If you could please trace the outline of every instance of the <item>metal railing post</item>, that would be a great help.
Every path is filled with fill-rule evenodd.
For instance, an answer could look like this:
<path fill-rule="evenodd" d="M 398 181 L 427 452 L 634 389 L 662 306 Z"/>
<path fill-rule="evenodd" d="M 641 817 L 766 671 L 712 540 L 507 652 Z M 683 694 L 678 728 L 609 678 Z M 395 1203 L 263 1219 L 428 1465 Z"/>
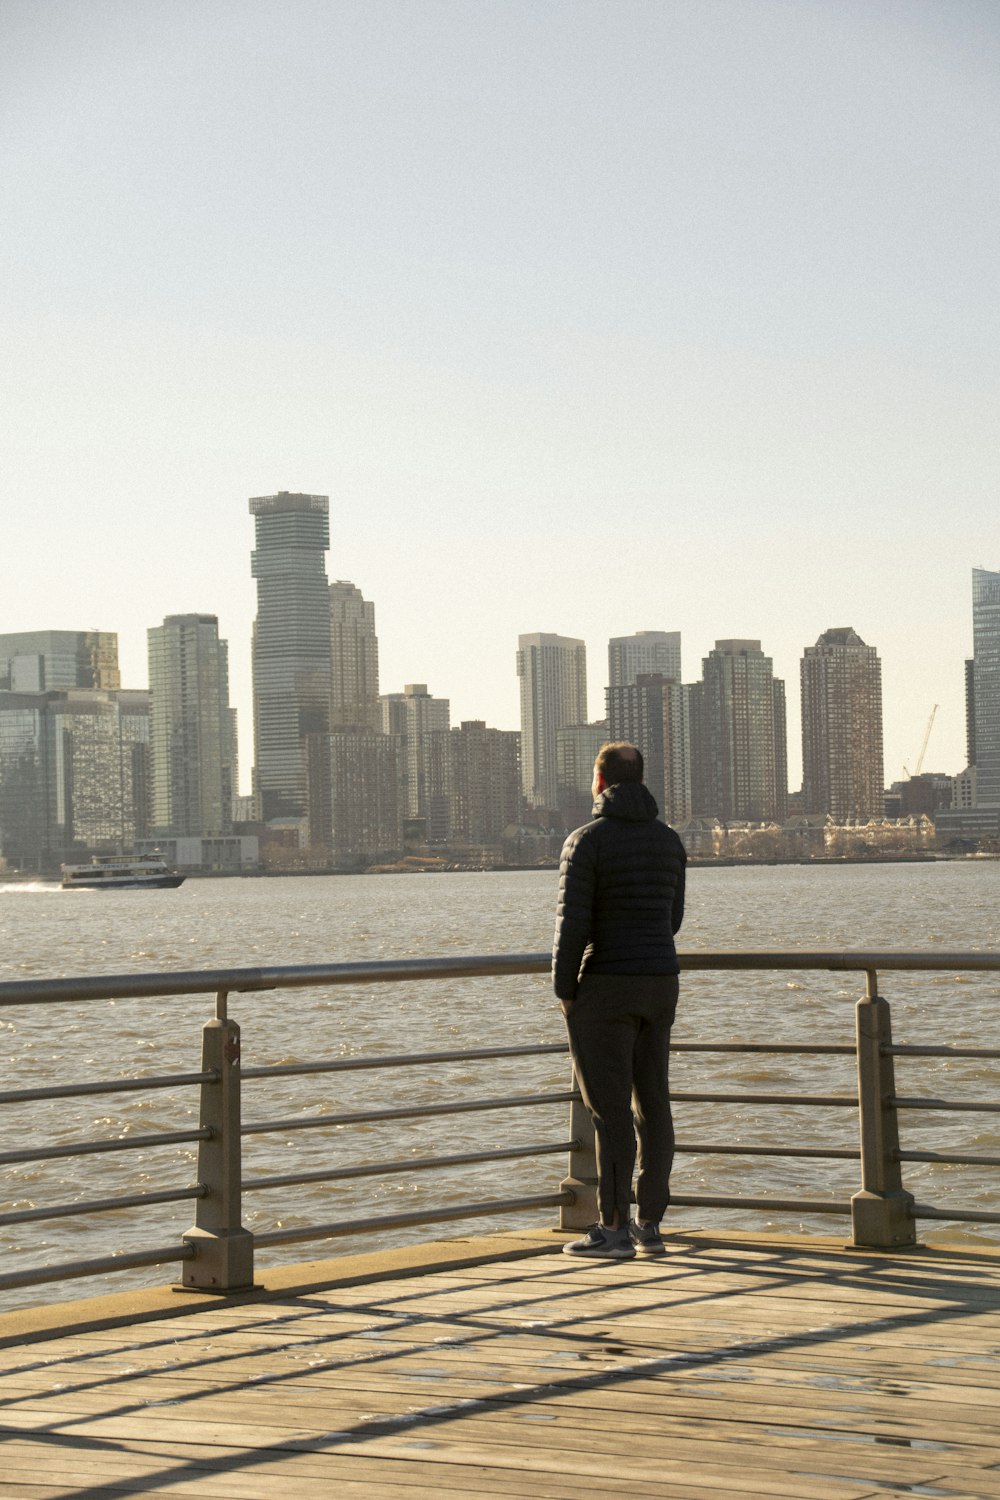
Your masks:
<path fill-rule="evenodd" d="M 580 1098 L 571 1101 L 570 1114 L 570 1137 L 573 1142 L 568 1161 L 568 1175 L 560 1184 L 560 1190 L 572 1193 L 573 1197 L 560 1206 L 560 1228 L 570 1230 L 585 1229 L 598 1220 L 596 1139 L 592 1118 Z M 574 1075 L 573 1088 L 579 1088 Z"/>
<path fill-rule="evenodd" d="M 182 1238 L 195 1248 L 195 1256 L 184 1263 L 182 1278 L 183 1289 L 223 1293 L 247 1289 L 253 1285 L 253 1234 L 241 1225 L 240 1027 L 226 1015 L 227 991 L 217 993 L 217 1016 L 203 1028 L 202 1070 L 214 1076 L 201 1084 L 200 1125 L 212 1133 L 199 1143 L 198 1176 L 207 1193 L 197 1203 L 195 1224 Z"/>
<path fill-rule="evenodd" d="M 910 1210 L 914 1200 L 903 1188 L 899 1158 L 898 1120 L 894 1104 L 895 1086 L 891 1039 L 890 1006 L 878 992 L 876 970 L 867 970 L 866 993 L 856 1006 L 857 1059 L 861 1162 L 861 1190 L 851 1198 L 853 1238 L 855 1246 L 887 1249 L 916 1243 L 915 1225 Z"/>

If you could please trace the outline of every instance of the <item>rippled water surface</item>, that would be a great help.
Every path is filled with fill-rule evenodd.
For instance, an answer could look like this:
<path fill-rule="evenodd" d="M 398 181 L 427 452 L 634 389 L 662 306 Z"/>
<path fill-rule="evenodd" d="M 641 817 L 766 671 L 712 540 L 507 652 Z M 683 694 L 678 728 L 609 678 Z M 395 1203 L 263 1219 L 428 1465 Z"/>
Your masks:
<path fill-rule="evenodd" d="M 536 952 L 549 948 L 556 881 L 552 872 L 190 881 L 176 892 L 66 892 L 41 886 L 0 886 L 0 980 L 473 953 Z M 680 950 L 751 948 L 995 949 L 1000 945 L 999 862 L 973 861 L 914 865 L 693 869 Z M 561 1019 L 542 976 L 233 995 L 230 1012 L 242 1025 L 244 1065 L 562 1039 Z M 213 1011 L 207 997 L 0 1010 L 0 1039 L 9 1089 L 45 1087 L 73 1080 L 162 1075 L 198 1068 L 201 1028 Z M 688 975 L 684 980 L 675 1041 L 851 1042 L 859 976 L 802 972 Z M 279 1131 L 248 1138 L 246 1177 L 566 1139 L 567 1107 L 559 1105 L 398 1124 Z M 566 1088 L 568 1064 L 558 1057 L 338 1074 L 244 1084 L 243 1122 L 298 1120 L 329 1112 Z M 521 1163 L 460 1168 L 444 1178 L 412 1173 L 246 1194 L 245 1221 L 258 1230 L 400 1212 L 416 1207 L 554 1191 L 565 1172 L 565 1156 L 540 1154 Z M 190 1129 L 198 1122 L 196 1089 L 172 1089 L 5 1106 L 5 1152 Z M 100 1156 L 68 1156 L 55 1163 L 4 1163 L 1 1212 L 192 1184 L 196 1179 L 196 1146 L 177 1143 Z M 896 1041 L 997 1046 L 1000 976 L 884 975 Z M 193 1205 L 182 1204 L 0 1228 L 7 1269 L 173 1243 L 193 1219 Z M 679 1102 L 676 1111 L 681 1142 L 856 1146 L 856 1119 L 849 1109 Z M 855 1163 L 705 1155 L 679 1155 L 673 1185 L 678 1191 L 843 1199 L 858 1187 Z M 853 1059 L 692 1053 L 674 1060 L 676 1092 L 848 1093 L 853 1085 Z M 999 1099 L 994 1061 L 953 1059 L 897 1061 L 897 1092 L 965 1100 Z M 900 1117 L 904 1148 L 1000 1153 L 995 1112 L 905 1113 Z M 919 1201 L 1000 1211 L 993 1171 L 921 1164 L 906 1167 L 906 1183 Z M 677 1209 L 672 1222 L 839 1232 L 846 1222 L 816 1213 L 739 1215 L 730 1210 Z M 269 1264 L 394 1240 L 383 1232 L 368 1239 L 298 1245 L 261 1254 Z M 94 1278 L 67 1286 L 66 1296 L 98 1291 L 113 1283 Z M 163 1282 L 170 1270 L 127 1273 L 133 1282 Z M 48 1293 L 21 1292 L 8 1301 L 33 1301 Z M 503 1227 L 497 1219 L 452 1231 Z M 427 1227 L 398 1237 L 427 1237 Z"/>

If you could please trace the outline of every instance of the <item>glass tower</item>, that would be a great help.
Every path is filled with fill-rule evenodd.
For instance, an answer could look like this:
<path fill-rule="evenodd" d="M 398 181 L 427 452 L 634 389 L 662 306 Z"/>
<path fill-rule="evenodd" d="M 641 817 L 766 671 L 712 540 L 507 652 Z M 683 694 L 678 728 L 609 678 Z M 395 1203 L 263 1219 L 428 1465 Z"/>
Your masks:
<path fill-rule="evenodd" d="M 973 740 L 976 770 L 976 806 L 1000 806 L 1000 572 L 973 569 L 973 690 L 972 713 Z"/>
<path fill-rule="evenodd" d="M 326 496 L 280 492 L 276 495 L 250 499 L 249 510 L 255 518 L 256 546 L 252 556 L 252 574 L 257 582 L 257 610 L 253 640 L 253 676 L 255 757 L 254 790 L 260 792 L 263 819 L 303 816 L 307 810 L 307 737 L 329 734 L 331 691 L 331 625 L 329 585 L 325 569 L 325 553 L 329 546 L 329 502 Z"/>

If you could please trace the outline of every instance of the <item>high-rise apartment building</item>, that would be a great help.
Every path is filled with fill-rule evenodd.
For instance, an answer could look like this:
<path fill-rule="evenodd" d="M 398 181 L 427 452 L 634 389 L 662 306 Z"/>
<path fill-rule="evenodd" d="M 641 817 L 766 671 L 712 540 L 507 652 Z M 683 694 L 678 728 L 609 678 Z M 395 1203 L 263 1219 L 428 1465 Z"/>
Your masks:
<path fill-rule="evenodd" d="M 614 688 L 629 686 L 635 683 L 640 675 L 659 674 L 668 679 L 681 680 L 681 632 L 641 631 L 629 636 L 613 638 L 609 641 L 609 687 Z"/>
<path fill-rule="evenodd" d="M 397 735 L 354 730 L 333 732 L 330 737 L 330 847 L 334 864 L 343 868 L 358 867 L 399 856 L 403 847 L 399 765 L 403 754 L 403 742 Z"/>
<path fill-rule="evenodd" d="M 690 688 L 693 815 L 717 817 L 725 821 L 765 821 L 784 818 L 787 812 L 787 732 L 783 681 L 774 678 L 771 659 L 762 653 L 760 640 L 720 640 L 703 662 L 703 680 Z"/>
<path fill-rule="evenodd" d="M 60 863 L 98 852 L 130 851 L 149 829 L 149 695 L 143 691 L 113 692 L 85 689 L 34 693 L 0 691 L 0 854 L 9 868 L 29 873 L 55 873 Z"/>
<path fill-rule="evenodd" d="M 973 572 L 973 670 L 972 735 L 976 772 L 976 807 L 1000 807 L 1000 573 L 977 568 Z"/>
<path fill-rule="evenodd" d="M 379 733 L 381 726 L 379 699 L 378 645 L 375 629 L 374 603 L 364 599 L 360 590 L 350 581 L 338 580 L 330 584 L 330 606 L 332 677 L 331 729 L 357 729 Z"/>
<path fill-rule="evenodd" d="M 404 818 L 426 820 L 427 839 L 432 842 L 446 842 L 450 834 L 451 767 L 450 750 L 450 704 L 448 699 L 436 698 L 428 692 L 426 684 L 406 684 L 403 693 L 381 695 L 382 733 L 400 736 L 402 750 L 400 761 L 401 804 Z"/>
<path fill-rule="evenodd" d="M 461 726 L 450 731 L 452 783 L 451 814 L 451 840 L 479 846 L 499 846 L 506 826 L 518 823 L 520 810 L 519 733 L 487 727 L 484 721 L 463 721 Z"/>
<path fill-rule="evenodd" d="M 520 680 L 522 787 L 526 800 L 533 806 L 555 810 L 558 805 L 557 731 L 562 728 L 587 723 L 586 650 L 584 641 L 546 633 L 519 635 L 517 658 L 517 673 Z"/>
<path fill-rule="evenodd" d="M 260 792 L 264 820 L 300 817 L 307 811 L 307 736 L 329 734 L 332 683 L 330 594 L 324 559 L 329 545 L 329 502 L 326 496 L 280 492 L 275 495 L 250 499 L 249 508 L 255 519 L 255 549 L 252 555 L 252 573 L 257 583 L 257 608 L 252 647 L 255 751 L 254 788 Z"/>
<path fill-rule="evenodd" d="M 612 741 L 625 740 L 637 745 L 643 754 L 646 784 L 657 803 L 661 818 L 671 824 L 685 820 L 691 816 L 691 754 L 689 712 L 690 689 L 671 677 L 658 673 L 640 673 L 635 683 L 609 687 L 607 691 L 609 736 Z"/>
<path fill-rule="evenodd" d="M 831 815 L 837 822 L 872 819 L 883 815 L 884 795 L 881 666 L 875 647 L 867 645 L 851 627 L 827 629 L 812 647 L 806 647 L 800 664 L 803 762 L 803 809 L 806 814 Z"/>
<path fill-rule="evenodd" d="M 48 630 L 0 634 L 0 689 L 18 692 L 41 692 L 54 690 L 87 689 L 113 691 L 120 688 L 117 633 L 112 632 Z"/>
<path fill-rule="evenodd" d="M 148 630 L 154 832 L 162 835 L 211 837 L 230 833 L 233 786 L 232 720 L 228 700 L 228 651 L 226 642 L 219 639 L 217 617 L 205 613 L 167 616 L 162 625 Z"/>
<path fill-rule="evenodd" d="M 564 726 L 556 731 L 557 794 L 556 806 L 564 827 L 575 827 L 591 819 L 594 800 L 592 790 L 594 762 L 601 747 L 610 738 L 606 719 L 589 723 Z"/>

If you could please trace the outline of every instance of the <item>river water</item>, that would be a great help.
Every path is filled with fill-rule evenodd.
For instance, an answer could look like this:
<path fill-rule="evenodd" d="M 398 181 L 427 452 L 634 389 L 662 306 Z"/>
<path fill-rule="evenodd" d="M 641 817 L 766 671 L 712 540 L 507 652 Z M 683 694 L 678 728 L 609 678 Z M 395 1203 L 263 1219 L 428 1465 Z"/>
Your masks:
<path fill-rule="evenodd" d="M 0 980 L 443 955 L 544 951 L 550 945 L 556 876 L 547 871 L 409 876 L 189 880 L 179 891 L 67 892 L 43 884 L 0 886 Z M 925 864 L 692 869 L 680 950 L 815 947 L 986 950 L 1000 948 L 1000 862 L 970 861 Z M 229 1010 L 242 1027 L 244 1065 L 561 1040 L 563 1023 L 542 976 L 232 996 Z M 0 1039 L 9 1088 L 198 1070 L 201 1027 L 213 1012 L 209 996 L 1 1010 Z M 784 972 L 767 974 L 692 974 L 684 979 L 674 1041 L 851 1042 L 861 976 Z M 276 1132 L 247 1139 L 246 1177 L 566 1139 L 567 1105 L 409 1123 Z M 334 1111 L 566 1088 L 569 1064 L 558 1057 L 244 1083 L 243 1122 L 298 1118 Z M 566 1158 L 541 1154 L 523 1162 L 257 1192 L 246 1196 L 244 1221 L 256 1231 L 405 1211 L 419 1206 L 556 1191 Z M 0 1212 L 191 1184 L 196 1180 L 196 1147 L 186 1144 L 0 1168 Z M 5 1150 L 188 1129 L 197 1124 L 197 1091 L 189 1088 L 5 1107 Z M 941 975 L 884 975 L 896 1042 L 1000 1046 L 1000 975 Z M 0 1227 L 5 1267 L 10 1269 L 172 1243 L 193 1221 L 192 1203 Z M 676 1110 L 679 1141 L 857 1146 L 856 1119 L 849 1109 L 680 1103 Z M 674 1191 L 844 1199 L 859 1186 L 856 1163 L 681 1154 L 675 1168 Z M 855 1084 L 852 1058 L 682 1054 L 673 1063 L 674 1089 L 844 1094 Z M 903 1147 L 1000 1153 L 1000 1115 L 906 1111 L 900 1118 Z M 958 1099 L 1000 1099 L 994 1061 L 897 1060 L 898 1092 Z M 920 1202 L 1000 1211 L 995 1174 L 981 1168 L 909 1164 L 904 1183 Z M 670 1224 L 839 1233 L 848 1222 L 827 1215 L 676 1209 Z M 261 1251 L 264 1265 L 425 1238 L 436 1231 L 426 1228 Z M 67 1284 L 61 1294 L 36 1289 L 10 1294 L 0 1306 L 165 1281 L 173 1272 L 163 1267 Z M 997 1243 L 1000 1226 L 933 1225 L 925 1234 Z M 515 1218 L 444 1226 L 441 1233 L 479 1232 L 518 1222 L 553 1223 L 554 1209 Z"/>

